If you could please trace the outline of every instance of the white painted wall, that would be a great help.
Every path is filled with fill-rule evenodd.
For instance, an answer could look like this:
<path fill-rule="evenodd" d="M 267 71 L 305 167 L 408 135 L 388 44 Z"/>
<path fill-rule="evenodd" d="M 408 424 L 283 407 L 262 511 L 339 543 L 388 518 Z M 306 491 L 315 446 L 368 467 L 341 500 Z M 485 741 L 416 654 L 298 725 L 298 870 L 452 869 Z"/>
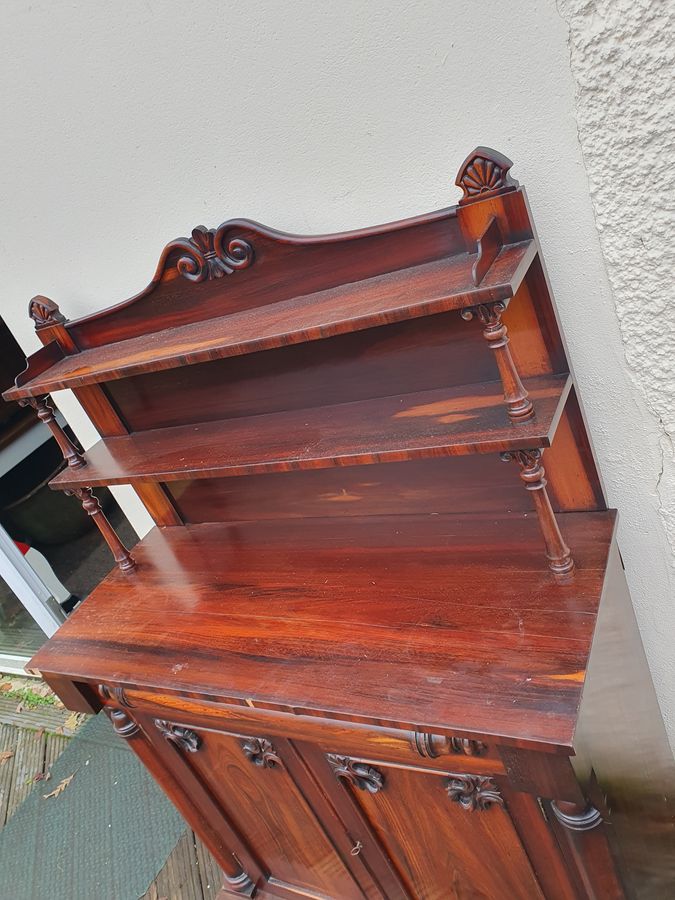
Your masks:
<path fill-rule="evenodd" d="M 579 137 L 567 26 L 552 0 L 504 2 L 454 0 L 372 3 L 367 0 L 235 3 L 216 2 L 52 2 L 18 0 L 4 7 L 0 76 L 3 85 L 0 184 L 2 314 L 28 353 L 38 346 L 25 311 L 28 299 L 39 291 L 55 299 L 70 318 L 95 310 L 134 294 L 149 281 L 163 244 L 200 223 L 212 226 L 240 214 L 289 231 L 318 232 L 366 226 L 447 205 L 458 199 L 453 177 L 465 154 L 479 142 L 497 148 L 515 160 L 513 174 L 527 186 L 610 501 L 621 510 L 620 542 L 646 647 L 671 734 L 675 739 L 672 644 L 675 623 L 673 549 L 666 537 L 664 515 L 673 516 L 673 491 L 665 490 L 661 430 L 654 405 L 646 402 L 638 371 L 649 366 L 649 353 L 633 356 L 630 369 L 599 239 Z M 87 446 L 96 437 L 72 398 L 56 398 Z M 121 502 L 141 534 L 149 521 L 129 489 Z M 604 143 L 608 166 L 624 165 L 609 140 Z M 588 2 L 566 3 L 566 16 L 596 5 Z M 640 190 L 633 190 L 620 202 L 641 204 Z M 602 119 L 586 122 L 581 133 L 603 127 Z"/>

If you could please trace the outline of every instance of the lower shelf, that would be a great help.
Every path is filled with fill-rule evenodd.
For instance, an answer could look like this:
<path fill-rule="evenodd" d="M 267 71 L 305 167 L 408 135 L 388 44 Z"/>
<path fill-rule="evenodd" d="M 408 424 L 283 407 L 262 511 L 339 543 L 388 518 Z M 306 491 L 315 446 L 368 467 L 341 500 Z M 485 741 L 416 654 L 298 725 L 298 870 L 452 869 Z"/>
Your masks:
<path fill-rule="evenodd" d="M 195 691 L 245 704 L 305 713 L 321 710 L 353 719 L 497 733 L 533 744 L 571 745 L 615 521 L 614 511 L 560 514 L 561 531 L 574 548 L 577 570 L 568 584 L 558 584 L 542 563 L 541 533 L 535 515 L 491 516 L 443 515 L 294 520 L 198 525 L 152 530 L 134 550 L 138 568 L 126 573 L 114 570 L 30 663 L 34 669 L 95 681 L 140 684 L 173 691 Z"/>

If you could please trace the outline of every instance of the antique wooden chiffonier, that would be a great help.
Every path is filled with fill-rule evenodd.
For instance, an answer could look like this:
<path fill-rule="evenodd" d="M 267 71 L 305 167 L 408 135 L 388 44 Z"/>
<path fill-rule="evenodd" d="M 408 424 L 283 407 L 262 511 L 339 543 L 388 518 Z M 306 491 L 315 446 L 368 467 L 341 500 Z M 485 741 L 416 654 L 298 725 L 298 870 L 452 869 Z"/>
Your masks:
<path fill-rule="evenodd" d="M 70 708 L 91 712 L 102 709 L 216 857 L 225 874 L 222 896 L 330 898 L 503 898 L 509 900 L 670 896 L 671 761 L 615 544 L 615 512 L 607 509 L 524 191 L 510 175 L 508 158 L 479 147 L 463 163 L 456 181 L 463 194 L 457 206 L 379 227 L 329 236 L 297 237 L 240 219 L 168 243 L 148 289 L 105 311 L 68 322 L 51 299 L 35 297 L 29 307 L 43 345 L 3 397 L 33 406 L 63 448 L 64 468 L 51 484 L 78 497 L 109 543 L 118 565 L 31 662 Z M 124 547 L 101 511 L 93 488 L 133 484 L 157 525 L 131 552 Z M 72 388 L 102 438 L 86 454 L 70 442 L 53 418 L 48 393 Z"/>

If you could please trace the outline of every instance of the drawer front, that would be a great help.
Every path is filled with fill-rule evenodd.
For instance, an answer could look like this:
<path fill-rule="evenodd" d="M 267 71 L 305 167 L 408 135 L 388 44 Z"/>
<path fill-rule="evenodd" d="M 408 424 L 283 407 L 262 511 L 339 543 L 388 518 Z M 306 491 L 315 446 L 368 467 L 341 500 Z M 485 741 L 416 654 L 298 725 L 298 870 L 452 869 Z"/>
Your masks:
<path fill-rule="evenodd" d="M 336 751 L 411 765 L 418 765 L 443 771 L 459 763 L 468 772 L 504 773 L 504 765 L 495 745 L 489 738 L 459 733 L 443 734 L 412 728 L 405 730 L 382 726 L 368 726 L 358 723 L 311 716 L 301 716 L 240 705 L 234 706 L 216 702 L 142 690 L 129 689 L 124 691 L 129 703 L 151 711 L 157 717 L 192 722 L 204 728 L 221 728 L 241 734 L 266 735 L 310 742 L 328 752 Z"/>

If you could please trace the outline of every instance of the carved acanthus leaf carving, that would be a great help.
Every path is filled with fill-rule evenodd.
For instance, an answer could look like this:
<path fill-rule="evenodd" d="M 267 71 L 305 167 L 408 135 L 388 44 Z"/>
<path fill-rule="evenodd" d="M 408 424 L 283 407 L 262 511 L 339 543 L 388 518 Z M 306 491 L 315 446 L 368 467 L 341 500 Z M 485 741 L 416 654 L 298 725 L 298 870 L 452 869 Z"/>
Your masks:
<path fill-rule="evenodd" d="M 283 768 L 282 762 L 275 748 L 269 740 L 261 738 L 249 738 L 243 745 L 242 749 L 246 756 L 254 765 L 265 768 Z"/>
<path fill-rule="evenodd" d="M 37 295 L 30 300 L 29 305 L 29 316 L 34 321 L 36 329 L 58 324 L 66 323 L 66 318 L 60 311 L 58 306 L 53 300 L 41 295 Z"/>
<path fill-rule="evenodd" d="M 509 175 L 509 171 L 513 164 L 511 160 L 499 152 L 486 147 L 477 147 L 465 160 L 460 169 L 455 183 L 463 190 L 463 196 L 460 201 L 460 205 L 497 194 L 513 190 L 518 187 L 518 182 Z"/>
<path fill-rule="evenodd" d="M 197 752 L 201 746 L 201 739 L 198 734 L 184 726 L 177 725 L 161 719 L 155 719 L 154 724 L 164 736 L 166 740 L 172 743 L 180 749 L 186 752 Z"/>
<path fill-rule="evenodd" d="M 231 238 L 225 246 L 226 232 L 231 226 L 226 224 L 216 229 L 208 229 L 203 226 L 199 226 L 192 230 L 191 238 L 180 238 L 168 245 L 167 250 L 173 249 L 183 251 L 183 255 L 179 257 L 176 266 L 179 273 L 189 280 L 195 282 L 219 278 L 232 274 L 235 270 L 245 268 L 251 265 L 254 255 L 252 246 L 246 241 L 240 238 Z"/>
<path fill-rule="evenodd" d="M 463 774 L 451 774 L 446 789 L 450 799 L 461 804 L 463 809 L 471 811 L 488 809 L 491 805 L 505 805 L 503 800 L 491 776 L 486 776 Z"/>
<path fill-rule="evenodd" d="M 374 795 L 384 787 L 384 776 L 375 768 L 364 763 L 355 761 L 347 757 L 334 754 L 328 754 L 327 759 L 336 777 L 349 783 L 361 790 L 366 790 Z"/>

